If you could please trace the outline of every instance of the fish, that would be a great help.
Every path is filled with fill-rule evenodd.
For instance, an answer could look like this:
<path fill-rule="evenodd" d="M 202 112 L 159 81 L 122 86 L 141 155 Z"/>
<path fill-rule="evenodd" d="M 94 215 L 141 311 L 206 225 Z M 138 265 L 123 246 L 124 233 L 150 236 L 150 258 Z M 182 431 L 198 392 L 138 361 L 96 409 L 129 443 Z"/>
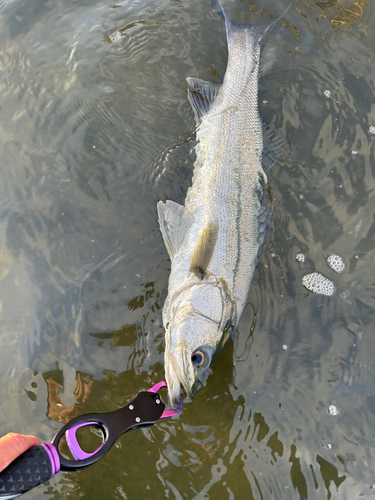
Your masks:
<path fill-rule="evenodd" d="M 247 24 L 237 24 L 228 17 L 219 0 L 212 0 L 213 7 L 225 22 L 228 47 L 228 61 L 223 83 L 215 84 L 193 77 L 187 78 L 188 98 L 194 112 L 197 129 L 196 158 L 191 186 L 188 190 L 184 206 L 168 199 L 157 203 L 159 225 L 171 263 L 167 297 L 163 307 L 163 325 L 165 329 L 165 373 L 170 404 L 177 405 L 183 390 L 190 399 L 194 396 L 212 371 L 210 366 L 236 329 L 246 304 L 260 249 L 269 228 L 272 212 L 271 198 L 266 171 L 290 149 L 285 135 L 262 119 L 258 110 L 258 72 L 263 39 L 280 18 L 266 26 L 257 27 Z"/>

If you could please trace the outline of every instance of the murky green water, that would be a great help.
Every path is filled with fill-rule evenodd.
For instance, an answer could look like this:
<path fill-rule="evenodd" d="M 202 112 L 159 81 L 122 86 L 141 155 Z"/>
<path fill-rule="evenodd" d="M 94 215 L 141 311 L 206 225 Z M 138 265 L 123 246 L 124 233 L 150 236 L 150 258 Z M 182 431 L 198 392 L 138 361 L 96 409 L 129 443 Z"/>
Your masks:
<path fill-rule="evenodd" d="M 212 11 L 209 0 L 175 1 L 0 0 L 0 434 L 13 430 L 50 440 L 60 425 L 79 413 L 115 410 L 137 393 L 163 378 L 163 333 L 160 310 L 166 295 L 170 264 L 158 229 L 156 203 L 167 198 L 182 203 L 191 179 L 194 159 L 194 118 L 186 97 L 186 77 L 193 75 L 218 83 L 227 66 L 224 24 Z M 293 1 L 289 12 L 269 36 L 263 55 L 264 70 L 260 80 L 260 108 L 264 117 L 286 132 L 291 142 L 291 157 L 275 166 L 268 176 L 274 200 L 274 214 L 239 330 L 216 363 L 207 384 L 179 417 L 124 436 L 100 464 L 79 473 L 60 473 L 51 482 L 28 494 L 28 498 L 195 499 L 346 499 L 375 497 L 375 461 L 375 299 L 375 137 L 368 129 L 375 124 L 375 3 L 368 0 Z M 265 1 L 254 3 L 238 0 L 224 3 L 229 13 L 261 25 L 282 12 L 288 4 Z M 317 270 L 335 282 L 336 291 L 332 298 L 311 294 L 300 284 L 304 274 Z M 335 274 L 325 263 L 329 254 L 338 252 L 347 264 L 343 275 Z M 307 257 L 303 264 L 294 259 L 299 251 Z M 333 404 L 339 413 L 333 417 L 327 410 Z"/>

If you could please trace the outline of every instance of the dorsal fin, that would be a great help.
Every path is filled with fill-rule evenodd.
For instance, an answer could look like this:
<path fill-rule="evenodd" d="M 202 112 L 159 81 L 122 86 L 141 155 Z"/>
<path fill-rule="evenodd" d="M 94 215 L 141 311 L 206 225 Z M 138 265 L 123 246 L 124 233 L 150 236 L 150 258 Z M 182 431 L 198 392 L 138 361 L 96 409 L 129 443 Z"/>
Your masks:
<path fill-rule="evenodd" d="M 278 158 L 283 158 L 289 150 L 289 145 L 284 133 L 279 130 L 273 126 L 262 120 L 263 134 L 263 142 L 262 165 L 263 169 L 265 172 L 274 165 Z"/>
<path fill-rule="evenodd" d="M 157 205 L 160 229 L 171 261 L 179 251 L 187 232 L 193 221 L 193 216 L 186 210 L 184 206 L 178 204 L 168 199 L 165 204 L 160 200 Z"/>
<path fill-rule="evenodd" d="M 218 222 L 211 222 L 201 230 L 199 239 L 193 251 L 193 254 L 190 263 L 190 271 L 200 276 L 206 273 L 207 267 L 208 267 L 212 257 L 216 243 L 218 235 Z"/>
<path fill-rule="evenodd" d="M 214 102 L 219 91 L 221 87 L 221 84 L 213 84 L 197 78 L 191 77 L 187 78 L 188 88 L 188 98 L 191 105 L 193 109 L 197 126 L 201 123 L 202 117 L 210 111 L 211 107 Z"/>

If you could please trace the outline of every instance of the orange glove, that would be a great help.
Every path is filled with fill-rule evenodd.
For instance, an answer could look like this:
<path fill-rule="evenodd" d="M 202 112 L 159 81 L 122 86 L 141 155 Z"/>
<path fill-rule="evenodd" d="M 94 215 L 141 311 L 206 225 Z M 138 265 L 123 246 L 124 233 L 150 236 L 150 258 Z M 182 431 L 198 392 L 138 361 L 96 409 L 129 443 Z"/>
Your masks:
<path fill-rule="evenodd" d="M 10 463 L 27 450 L 31 447 L 41 443 L 40 442 L 39 439 L 33 436 L 30 436 L 13 433 L 9 433 L 0 439 L 0 472 L 7 467 Z"/>

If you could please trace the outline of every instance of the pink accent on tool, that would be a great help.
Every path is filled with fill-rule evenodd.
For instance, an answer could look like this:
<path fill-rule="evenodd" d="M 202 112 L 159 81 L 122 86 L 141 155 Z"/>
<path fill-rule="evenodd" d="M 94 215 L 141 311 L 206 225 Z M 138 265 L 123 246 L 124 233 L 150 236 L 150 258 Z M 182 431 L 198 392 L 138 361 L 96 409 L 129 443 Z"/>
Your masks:
<path fill-rule="evenodd" d="M 179 415 L 182 412 L 183 408 L 183 399 L 181 394 L 180 397 L 180 401 L 178 405 L 175 409 L 168 409 L 164 410 L 164 411 L 160 418 L 161 419 L 167 418 Z M 161 381 L 148 390 L 148 392 L 156 393 L 157 392 L 162 388 L 167 387 L 167 386 L 166 382 L 162 381 Z"/>

